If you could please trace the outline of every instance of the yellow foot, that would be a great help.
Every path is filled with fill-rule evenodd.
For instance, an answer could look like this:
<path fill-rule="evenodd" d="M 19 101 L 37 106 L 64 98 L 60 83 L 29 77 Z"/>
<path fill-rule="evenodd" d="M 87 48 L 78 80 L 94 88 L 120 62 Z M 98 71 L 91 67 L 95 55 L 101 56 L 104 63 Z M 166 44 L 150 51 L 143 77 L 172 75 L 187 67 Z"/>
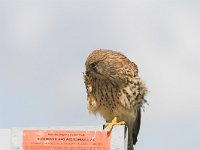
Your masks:
<path fill-rule="evenodd" d="M 115 118 L 111 121 L 113 122 L 107 122 L 103 125 L 106 127 L 110 126 L 109 127 L 107 131 L 109 132 L 107 133 L 111 133 L 112 129 L 114 125 L 123 125 L 127 124 L 123 121 L 119 122 L 117 122 L 117 117 L 113 117 Z"/>

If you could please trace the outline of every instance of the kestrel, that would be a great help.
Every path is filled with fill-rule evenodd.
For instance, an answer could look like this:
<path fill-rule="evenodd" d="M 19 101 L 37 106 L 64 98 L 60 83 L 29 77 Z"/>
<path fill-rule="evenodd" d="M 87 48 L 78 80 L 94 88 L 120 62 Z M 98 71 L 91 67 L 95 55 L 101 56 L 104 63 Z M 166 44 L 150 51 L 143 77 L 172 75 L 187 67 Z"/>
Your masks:
<path fill-rule="evenodd" d="M 86 70 L 84 76 L 85 83 L 87 91 L 87 103 L 89 112 L 95 114 L 99 113 L 104 119 L 112 124 L 124 124 L 124 121 L 128 127 L 128 150 L 133 150 L 133 145 L 135 145 L 137 141 L 137 137 L 139 132 L 141 119 L 141 108 L 145 102 L 144 96 L 146 95 L 147 89 L 145 85 L 140 78 L 138 74 L 138 69 L 136 63 L 132 62 L 124 55 L 119 52 L 114 51 L 110 50 L 105 50 L 101 49 L 99 50 L 94 50 L 88 57 L 85 64 Z M 111 124 L 106 122 L 106 125 Z M 119 123 L 116 122 L 119 121 Z"/>

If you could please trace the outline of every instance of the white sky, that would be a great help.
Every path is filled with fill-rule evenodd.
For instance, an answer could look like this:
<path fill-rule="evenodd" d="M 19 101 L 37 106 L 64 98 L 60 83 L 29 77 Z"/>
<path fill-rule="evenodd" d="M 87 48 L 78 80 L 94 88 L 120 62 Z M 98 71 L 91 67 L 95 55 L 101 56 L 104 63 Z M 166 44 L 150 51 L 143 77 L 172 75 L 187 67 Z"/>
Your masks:
<path fill-rule="evenodd" d="M 146 107 L 142 120 L 142 125 L 137 149 L 143 149 L 154 150 L 158 149 L 167 150 L 174 150 L 199 149 L 200 121 L 200 94 L 199 90 L 200 80 L 200 27 L 200 1 L 196 0 L 142 0 L 138 1 L 132 0 L 103 0 L 99 1 L 89 0 L 43 0 L 0 0 L 0 128 L 9 128 L 19 126 L 55 126 L 60 125 L 64 126 L 79 125 L 101 125 L 104 121 L 99 117 L 96 118 L 88 114 L 86 107 L 86 92 L 83 81 L 82 76 L 85 61 L 88 55 L 93 49 L 106 48 L 120 51 L 126 55 L 133 61 L 137 63 L 141 76 L 146 83 L 149 89 L 149 93 L 147 99 L 150 105 Z"/>

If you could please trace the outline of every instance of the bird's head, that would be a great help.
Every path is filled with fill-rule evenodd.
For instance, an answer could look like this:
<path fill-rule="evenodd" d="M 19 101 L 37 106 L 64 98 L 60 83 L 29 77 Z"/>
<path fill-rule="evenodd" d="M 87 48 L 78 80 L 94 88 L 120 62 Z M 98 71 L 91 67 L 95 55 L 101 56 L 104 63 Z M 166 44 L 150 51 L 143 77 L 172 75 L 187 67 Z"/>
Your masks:
<path fill-rule="evenodd" d="M 119 52 L 114 51 L 110 50 L 105 50 L 99 49 L 101 50 L 94 50 L 88 57 L 85 64 L 86 68 L 85 75 L 95 80 L 95 79 L 108 80 L 113 82 L 111 83 L 118 83 L 116 84 L 125 86 L 127 83 L 127 81 L 131 81 L 133 77 L 137 76 L 138 74 L 138 72 L 137 65 L 129 60 L 127 57 Z"/>
<path fill-rule="evenodd" d="M 92 77 L 102 78 L 106 76 L 108 72 L 108 69 L 113 69 L 109 67 L 111 67 L 109 59 L 111 55 L 112 51 L 110 50 L 96 50 L 92 52 L 88 57 L 85 64 L 86 68 L 85 74 Z"/>
<path fill-rule="evenodd" d="M 104 50 L 100 49 L 102 50 L 94 50 L 88 57 L 85 64 L 86 68 L 85 74 L 93 78 L 107 79 L 111 79 L 122 80 L 122 81 L 119 82 L 124 82 L 122 79 L 123 77 L 124 79 L 124 74 L 128 74 L 132 75 L 137 74 L 137 66 L 132 62 L 125 56 L 119 52 L 114 51 L 110 50 Z"/>

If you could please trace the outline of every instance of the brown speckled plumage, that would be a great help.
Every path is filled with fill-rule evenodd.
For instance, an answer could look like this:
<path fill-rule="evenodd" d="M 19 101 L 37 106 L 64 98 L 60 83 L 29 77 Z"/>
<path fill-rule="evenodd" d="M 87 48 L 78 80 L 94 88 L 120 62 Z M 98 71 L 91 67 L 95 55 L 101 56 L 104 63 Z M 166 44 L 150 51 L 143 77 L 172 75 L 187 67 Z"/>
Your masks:
<path fill-rule="evenodd" d="M 84 74 L 85 83 L 87 90 L 88 97 L 87 99 L 89 112 L 94 114 L 98 113 L 104 117 L 106 121 L 111 121 L 114 117 L 118 117 L 118 121 L 125 121 L 129 131 L 129 140 L 128 144 L 129 150 L 133 150 L 133 146 L 137 141 L 137 137 L 140 127 L 141 112 L 141 108 L 144 102 L 145 102 L 144 97 L 147 92 L 147 90 L 144 84 L 141 80 L 138 74 L 138 70 L 136 64 L 130 61 L 127 57 L 120 53 L 115 51 L 109 50 L 94 50 L 88 57 L 85 64 L 86 68 L 85 75 Z"/>

